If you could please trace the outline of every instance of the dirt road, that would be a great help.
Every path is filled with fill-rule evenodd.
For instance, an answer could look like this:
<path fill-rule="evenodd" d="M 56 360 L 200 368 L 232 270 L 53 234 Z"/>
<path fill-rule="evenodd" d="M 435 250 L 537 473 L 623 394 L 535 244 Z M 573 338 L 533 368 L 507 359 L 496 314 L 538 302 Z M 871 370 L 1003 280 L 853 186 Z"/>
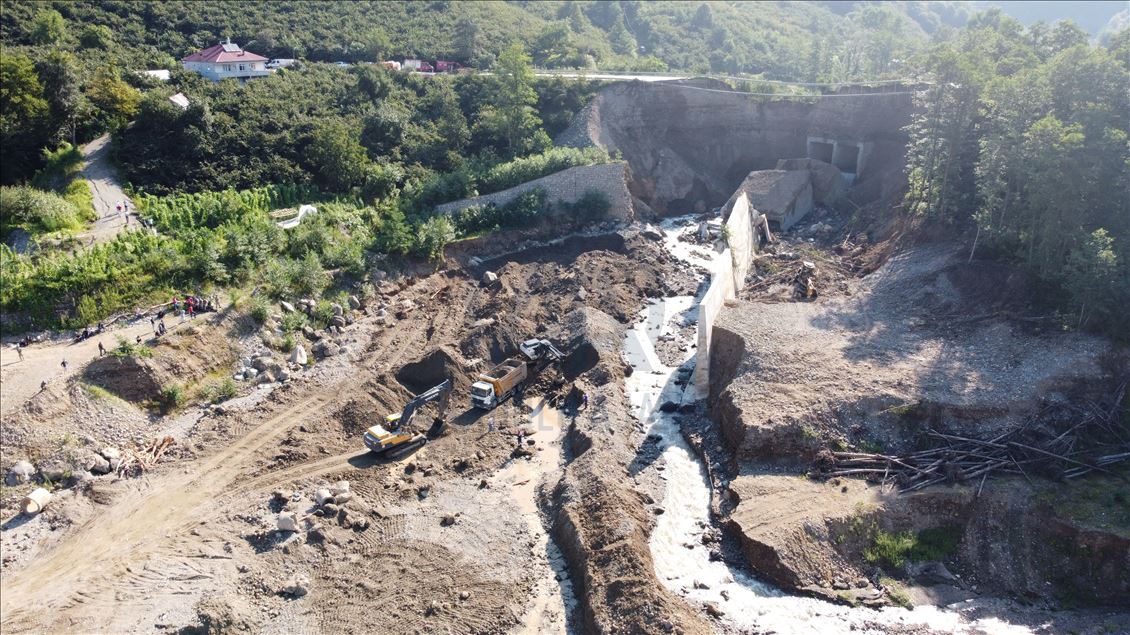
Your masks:
<path fill-rule="evenodd" d="M 136 218 L 132 219 L 128 225 L 115 206 L 130 200 L 119 184 L 114 167 L 110 159 L 110 135 L 106 134 L 81 147 L 84 158 L 80 176 L 89 181 L 93 197 L 94 208 L 98 217 L 91 227 L 76 236 L 85 244 L 96 244 L 112 240 L 117 234 L 128 226 L 138 226 Z M 129 202 L 130 211 L 134 209 L 133 203 Z"/>
<path fill-rule="evenodd" d="M 107 351 L 117 346 L 117 337 L 132 341 L 139 335 L 147 339 L 153 335 L 147 319 L 142 321 L 106 331 L 102 334 L 78 343 L 66 340 L 23 347 L 22 361 L 13 345 L 5 345 L 0 352 L 0 415 L 8 414 L 25 403 L 33 395 L 40 390 L 44 382 L 50 384 L 65 381 L 80 374 L 87 363 L 99 356 L 98 344 L 102 343 Z M 61 366 L 64 360 L 68 361 L 66 369 Z M 166 322 L 175 329 L 177 324 Z"/>

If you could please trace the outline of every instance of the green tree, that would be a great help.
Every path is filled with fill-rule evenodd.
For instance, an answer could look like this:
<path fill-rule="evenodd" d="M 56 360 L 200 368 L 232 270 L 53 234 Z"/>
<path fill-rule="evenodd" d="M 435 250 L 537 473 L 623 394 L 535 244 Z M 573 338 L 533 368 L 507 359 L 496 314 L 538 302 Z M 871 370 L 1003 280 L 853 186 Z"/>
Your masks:
<path fill-rule="evenodd" d="M 498 82 L 498 89 L 493 98 L 494 115 L 488 114 L 488 119 L 495 116 L 502 132 L 506 150 L 512 157 L 530 149 L 541 123 L 534 107 L 537 101 L 537 94 L 533 87 L 534 75 L 530 57 L 519 43 L 512 43 L 500 56 L 494 68 L 494 72 Z"/>
<path fill-rule="evenodd" d="M 454 225 L 448 217 L 443 215 L 430 218 L 419 226 L 415 243 L 413 249 L 413 255 L 430 260 L 437 260 L 442 257 L 444 247 L 456 238 Z"/>
<path fill-rule="evenodd" d="M 331 120 L 319 124 L 313 132 L 311 141 L 306 149 L 306 160 L 310 171 L 314 174 L 319 185 L 332 191 L 345 192 L 351 188 L 362 184 L 366 176 L 369 159 L 356 134 L 343 121 Z"/>
<path fill-rule="evenodd" d="M 55 49 L 36 64 L 36 70 L 44 86 L 44 91 L 49 107 L 49 128 L 52 135 L 50 141 L 56 143 L 65 139 L 74 140 L 74 125 L 83 97 L 80 89 L 79 68 L 74 56 L 69 53 Z"/>
<path fill-rule="evenodd" d="M 1102 323 L 1124 323 L 1128 321 L 1123 314 L 1130 291 L 1130 282 L 1125 274 L 1126 267 L 1120 263 L 1114 247 L 1114 239 L 1105 229 L 1099 228 L 1090 234 L 1083 243 L 1070 254 L 1064 270 L 1064 281 L 1079 316 L 1076 324 L 1084 326 L 1093 318 Z"/>
<path fill-rule="evenodd" d="M 40 130 L 50 111 L 48 102 L 44 97 L 44 90 L 31 60 L 24 55 L 0 55 L 0 156 L 4 165 L 3 182 L 13 183 L 27 177 L 34 171 L 40 150 L 46 142 Z"/>
<path fill-rule="evenodd" d="M 49 104 L 44 98 L 44 89 L 30 59 L 21 55 L 5 55 L 0 61 L 0 130 L 6 137 L 16 132 L 27 128 L 49 112 Z"/>
<path fill-rule="evenodd" d="M 47 9 L 37 13 L 34 20 L 32 32 L 32 40 L 37 44 L 45 44 L 52 45 L 60 43 L 66 37 L 66 21 L 58 11 Z"/>
<path fill-rule="evenodd" d="M 533 46 L 533 61 L 544 67 L 554 67 L 565 66 L 575 54 L 576 50 L 572 42 L 572 35 L 569 29 L 563 23 L 553 23 L 542 29 L 535 39 Z M 499 64 L 503 60 L 500 55 Z M 504 56 L 510 49 L 503 53 Z M 526 55 L 523 49 L 522 54 Z"/>
<path fill-rule="evenodd" d="M 103 118 L 110 128 L 122 128 L 136 115 L 140 107 L 141 97 L 140 92 L 121 79 L 119 72 L 116 68 L 109 70 L 104 68 L 99 70 L 87 91 L 87 96 L 90 101 L 102 114 Z"/>
<path fill-rule="evenodd" d="M 99 24 L 89 24 L 84 27 L 80 34 L 79 39 L 81 46 L 86 49 L 93 49 L 108 50 L 113 44 L 113 34 L 109 27 Z"/>
<path fill-rule="evenodd" d="M 481 44 L 480 38 L 481 30 L 477 22 L 472 18 L 464 16 L 456 23 L 454 43 L 456 56 L 465 63 L 472 64 L 480 56 Z"/>
<path fill-rule="evenodd" d="M 931 54 L 930 62 L 934 75 L 934 84 L 917 99 L 919 108 L 910 125 L 906 167 L 909 187 L 906 197 L 907 208 L 913 213 L 928 216 L 949 223 L 969 215 L 976 188 L 972 169 L 978 149 L 975 128 L 981 82 L 974 63 L 951 45 L 943 45 Z"/>
<path fill-rule="evenodd" d="M 367 32 L 363 41 L 366 52 L 371 59 L 377 62 L 384 60 L 389 55 L 391 48 L 391 41 L 383 29 L 379 28 L 373 28 Z"/>

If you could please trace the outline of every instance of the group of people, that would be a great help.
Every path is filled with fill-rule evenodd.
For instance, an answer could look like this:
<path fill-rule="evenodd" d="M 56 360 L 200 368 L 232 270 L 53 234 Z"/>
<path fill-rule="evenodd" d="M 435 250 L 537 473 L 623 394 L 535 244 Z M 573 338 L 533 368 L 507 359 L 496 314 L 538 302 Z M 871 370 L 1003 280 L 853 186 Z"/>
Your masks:
<path fill-rule="evenodd" d="M 124 225 L 129 225 L 129 215 L 130 217 L 129 202 L 127 198 L 126 200 L 118 201 L 115 207 L 117 213 L 121 215 Z"/>
<path fill-rule="evenodd" d="M 104 330 L 104 326 L 101 322 L 95 327 L 86 326 L 75 336 L 74 342 L 78 343 L 96 335 L 101 334 Z"/>

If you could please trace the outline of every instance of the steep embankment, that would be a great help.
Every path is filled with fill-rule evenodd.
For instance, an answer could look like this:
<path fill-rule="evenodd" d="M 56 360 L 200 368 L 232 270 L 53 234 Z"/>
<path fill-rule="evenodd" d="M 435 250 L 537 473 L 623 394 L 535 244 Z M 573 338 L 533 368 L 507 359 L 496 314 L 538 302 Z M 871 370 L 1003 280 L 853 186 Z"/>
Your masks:
<path fill-rule="evenodd" d="M 937 444 L 934 432 L 983 440 L 1017 428 L 1044 425 L 1058 435 L 1062 421 L 1079 422 L 1088 414 L 1073 405 L 1102 401 L 1109 386 L 1128 373 L 1104 339 L 1054 330 L 1046 331 L 1004 316 L 1026 313 L 1026 278 L 1005 266 L 968 261 L 947 244 L 904 251 L 850 288 L 850 295 L 811 302 L 741 302 L 725 308 L 715 322 L 710 403 L 739 474 L 721 496 L 732 508 L 729 520 L 753 569 L 778 584 L 836 597 L 877 583 L 876 563 L 918 585 L 945 587 L 923 603 L 988 591 L 1073 604 L 1124 605 L 1128 586 L 1123 573 L 1130 564 L 1129 516 L 1115 482 L 1092 478 L 1063 482 L 1061 476 L 1029 467 L 1023 477 L 982 479 L 972 466 L 942 465 L 952 483 L 898 495 L 899 481 L 886 486 L 848 477 L 821 483 L 775 474 L 781 467 L 801 473 L 826 448 L 897 455 Z M 962 577 L 958 579 L 943 568 L 912 569 L 885 547 L 894 535 L 931 547 L 909 552 L 908 560 L 942 561 Z"/>
<path fill-rule="evenodd" d="M 620 153 L 630 166 L 633 176 L 633 193 L 659 213 L 701 211 L 723 203 L 751 170 L 775 168 L 778 160 L 809 156 L 809 139 L 850 142 L 863 148 L 856 163 L 860 183 L 898 177 L 907 140 L 901 129 L 910 121 L 910 95 L 859 95 L 816 99 L 764 100 L 732 91 L 726 84 L 708 79 L 651 83 L 631 82 L 616 83 L 602 90 L 556 141 L 560 144 L 581 147 L 595 145 Z M 847 172 L 849 167 L 846 156 L 840 164 Z M 830 150 L 830 146 L 813 147 L 813 151 Z"/>

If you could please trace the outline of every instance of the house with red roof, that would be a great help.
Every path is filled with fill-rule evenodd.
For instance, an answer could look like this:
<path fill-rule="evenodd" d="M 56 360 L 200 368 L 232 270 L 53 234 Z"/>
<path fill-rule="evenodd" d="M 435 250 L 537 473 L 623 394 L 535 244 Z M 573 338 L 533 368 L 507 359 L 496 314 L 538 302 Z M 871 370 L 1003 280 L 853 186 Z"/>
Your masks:
<path fill-rule="evenodd" d="M 243 82 L 250 78 L 267 76 L 275 71 L 266 67 L 267 58 L 243 50 L 237 45 L 232 43 L 230 39 L 183 58 L 181 62 L 186 69 L 196 72 L 213 81 L 232 78 Z"/>

